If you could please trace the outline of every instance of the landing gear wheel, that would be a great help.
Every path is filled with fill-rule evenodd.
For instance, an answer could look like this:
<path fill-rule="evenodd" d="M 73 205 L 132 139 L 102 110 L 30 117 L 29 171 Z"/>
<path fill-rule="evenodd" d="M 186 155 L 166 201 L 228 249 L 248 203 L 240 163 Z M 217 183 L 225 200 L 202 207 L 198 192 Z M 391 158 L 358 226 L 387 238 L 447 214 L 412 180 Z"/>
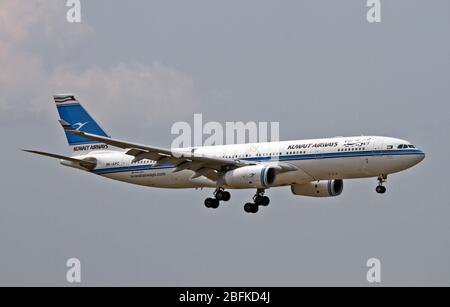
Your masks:
<path fill-rule="evenodd" d="M 220 201 L 221 200 L 223 200 L 224 191 L 222 190 L 217 190 L 217 192 L 215 194 L 215 198 Z"/>
<path fill-rule="evenodd" d="M 244 206 L 244 211 L 248 213 L 257 213 L 259 208 L 255 203 L 246 203 Z"/>
<path fill-rule="evenodd" d="M 231 197 L 231 194 L 229 192 L 222 190 L 217 190 L 215 193 L 215 198 L 219 201 L 229 201 Z"/>
<path fill-rule="evenodd" d="M 270 202 L 270 201 L 269 197 L 265 196 L 261 196 L 259 195 L 255 197 L 255 203 L 260 206 L 268 206 Z"/>
<path fill-rule="evenodd" d="M 210 208 L 211 208 L 212 203 L 213 199 L 211 198 L 206 198 L 204 202 L 205 207 Z"/>
<path fill-rule="evenodd" d="M 244 211 L 248 213 L 251 213 L 252 211 L 252 204 L 250 203 L 246 203 L 244 206 Z"/>
<path fill-rule="evenodd" d="M 207 198 L 204 203 L 207 208 L 211 208 L 215 209 L 218 208 L 219 204 L 219 201 L 217 199 L 211 198 Z"/>
<path fill-rule="evenodd" d="M 376 188 L 376 192 L 380 194 L 384 194 L 386 191 L 386 187 L 383 186 L 383 183 L 385 183 L 387 178 L 387 175 L 380 175 L 378 178 L 379 185 Z"/>
<path fill-rule="evenodd" d="M 225 201 L 229 201 L 231 197 L 231 196 L 230 192 L 226 191 L 223 191 L 223 193 L 222 200 Z"/>
<path fill-rule="evenodd" d="M 376 192 L 380 194 L 384 194 L 386 191 L 386 187 L 380 185 L 376 187 Z"/>
<path fill-rule="evenodd" d="M 211 208 L 215 209 L 219 207 L 219 201 L 217 199 L 213 199 Z"/>

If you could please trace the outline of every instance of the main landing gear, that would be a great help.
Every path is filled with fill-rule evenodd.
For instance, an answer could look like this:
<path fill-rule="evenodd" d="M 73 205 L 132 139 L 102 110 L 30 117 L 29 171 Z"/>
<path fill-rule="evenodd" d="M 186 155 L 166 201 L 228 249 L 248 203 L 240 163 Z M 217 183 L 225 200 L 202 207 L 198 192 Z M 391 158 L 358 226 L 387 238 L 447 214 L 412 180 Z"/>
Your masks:
<path fill-rule="evenodd" d="M 382 184 L 385 183 L 387 178 L 387 175 L 380 175 L 378 178 L 378 182 L 379 182 L 378 186 L 376 188 L 376 192 L 380 194 L 384 194 L 386 191 L 386 187 Z"/>
<path fill-rule="evenodd" d="M 222 201 L 229 201 L 231 197 L 231 195 L 228 191 L 224 191 L 222 188 L 219 188 L 215 190 L 214 194 L 214 198 L 206 198 L 204 203 L 207 208 L 211 208 L 215 209 L 219 207 L 219 202 Z"/>
<path fill-rule="evenodd" d="M 258 189 L 256 194 L 254 195 L 253 199 L 253 203 L 246 203 L 244 206 L 244 211 L 248 213 L 257 213 L 259 209 L 259 206 L 268 206 L 270 202 L 270 201 L 269 197 L 265 196 L 264 195 L 264 190 L 262 189 Z"/>

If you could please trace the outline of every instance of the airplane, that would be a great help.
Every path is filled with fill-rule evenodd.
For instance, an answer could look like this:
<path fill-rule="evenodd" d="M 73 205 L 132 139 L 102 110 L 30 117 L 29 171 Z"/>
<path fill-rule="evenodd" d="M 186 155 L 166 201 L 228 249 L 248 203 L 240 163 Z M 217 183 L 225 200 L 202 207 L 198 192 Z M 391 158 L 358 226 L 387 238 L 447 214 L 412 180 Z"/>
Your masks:
<path fill-rule="evenodd" d="M 255 213 L 262 207 L 269 205 L 270 199 L 265 194 L 266 190 L 277 187 L 290 186 L 292 194 L 313 197 L 334 197 L 341 194 L 344 186 L 343 181 L 347 179 L 366 178 L 375 177 L 378 181 L 376 192 L 382 194 L 386 192 L 385 184 L 388 175 L 408 169 L 425 159 L 425 153 L 407 141 L 398 138 L 375 136 L 334 137 L 330 138 L 241 144 L 182 148 L 164 148 L 115 139 L 108 135 L 90 115 L 72 94 L 54 95 L 60 123 L 64 130 L 67 142 L 75 154 L 68 156 L 33 150 L 23 150 L 27 152 L 59 159 L 62 165 L 123 182 L 149 187 L 179 189 L 184 188 L 214 188 L 213 197 L 209 197 L 204 201 L 205 207 L 215 209 L 219 207 L 219 203 L 229 201 L 232 195 L 226 190 L 238 189 L 250 189 L 257 190 L 252 200 L 244 205 L 244 212 Z"/>

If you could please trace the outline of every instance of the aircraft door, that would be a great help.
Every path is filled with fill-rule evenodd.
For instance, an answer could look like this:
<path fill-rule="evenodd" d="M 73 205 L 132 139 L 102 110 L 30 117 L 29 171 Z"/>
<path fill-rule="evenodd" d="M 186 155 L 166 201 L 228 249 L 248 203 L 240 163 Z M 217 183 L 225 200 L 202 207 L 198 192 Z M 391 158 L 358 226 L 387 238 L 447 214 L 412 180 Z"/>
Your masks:
<path fill-rule="evenodd" d="M 367 174 L 373 175 L 373 172 L 376 170 L 377 166 L 377 156 L 371 155 L 365 155 L 363 159 L 363 172 Z M 382 139 L 376 138 L 372 138 L 367 140 L 367 143 L 365 151 L 370 153 L 370 152 L 382 150 L 384 145 L 384 143 Z"/>

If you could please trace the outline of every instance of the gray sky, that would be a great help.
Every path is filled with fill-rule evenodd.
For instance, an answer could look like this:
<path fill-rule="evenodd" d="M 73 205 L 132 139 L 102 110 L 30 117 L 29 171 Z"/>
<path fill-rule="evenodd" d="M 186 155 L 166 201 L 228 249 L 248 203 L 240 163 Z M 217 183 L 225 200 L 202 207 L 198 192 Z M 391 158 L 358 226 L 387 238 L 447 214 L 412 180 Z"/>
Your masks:
<path fill-rule="evenodd" d="M 370 25 L 366 20 L 366 1 L 196 1 L 82 1 L 82 24 L 70 24 L 65 21 L 65 1 L 23 1 L 1 0 L 0 5 L 0 134 L 3 143 L 0 170 L 1 201 L 0 206 L 0 285 L 67 285 L 65 261 L 75 256 L 82 261 L 82 285 L 215 286 L 255 286 L 366 285 L 367 258 L 378 257 L 382 263 L 382 285 L 450 285 L 450 204 L 448 198 L 448 157 L 450 54 L 450 3 L 446 1 L 382 1 L 382 23 Z M 173 138 L 169 129 L 175 121 L 193 121 L 193 113 L 200 112 L 207 121 L 280 121 L 281 140 L 347 135 L 385 135 L 408 139 L 427 153 L 427 158 L 415 168 L 389 177 L 387 195 L 375 194 L 376 179 L 346 180 L 344 193 L 338 198 L 312 199 L 292 195 L 288 188 L 270 189 L 271 205 L 255 215 L 244 214 L 242 207 L 255 191 L 233 191 L 231 201 L 214 211 L 204 208 L 203 201 L 212 191 L 150 189 L 117 182 L 59 166 L 57 161 L 28 155 L 17 150 L 21 148 L 41 149 L 64 154 L 69 153 L 51 98 L 55 92 L 73 92 L 112 136 L 154 145 L 169 146 Z"/>

